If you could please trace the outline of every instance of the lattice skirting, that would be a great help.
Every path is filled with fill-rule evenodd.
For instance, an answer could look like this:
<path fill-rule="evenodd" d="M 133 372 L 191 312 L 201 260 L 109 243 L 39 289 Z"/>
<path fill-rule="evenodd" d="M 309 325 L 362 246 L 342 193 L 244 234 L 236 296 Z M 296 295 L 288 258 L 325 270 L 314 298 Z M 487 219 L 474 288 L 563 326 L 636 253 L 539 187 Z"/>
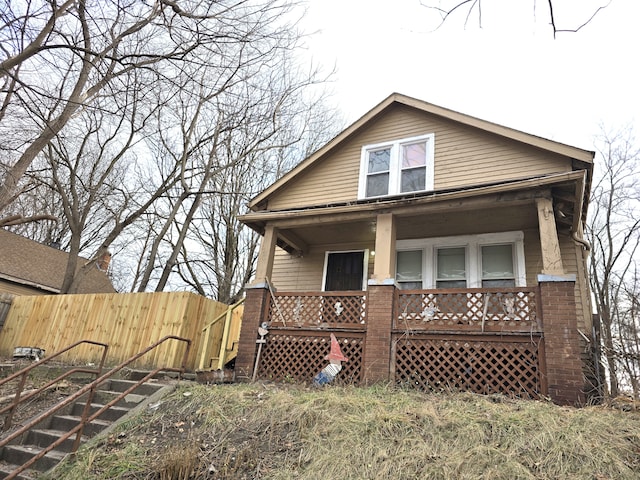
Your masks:
<path fill-rule="evenodd" d="M 330 332 L 291 330 L 278 330 L 272 329 L 266 338 L 267 341 L 262 350 L 258 372 L 258 378 L 279 381 L 309 382 L 328 363 L 325 357 L 330 351 Z M 360 384 L 362 377 L 362 361 L 364 345 L 364 333 L 342 332 L 334 332 L 340 344 L 342 353 L 350 360 L 342 363 L 343 368 L 336 378 L 335 383 L 348 384 Z"/>
<path fill-rule="evenodd" d="M 524 337 L 518 341 L 509 341 L 471 338 L 459 339 L 422 335 L 407 336 L 399 333 L 395 338 L 395 354 L 393 359 L 395 368 L 394 381 L 398 385 L 433 391 L 470 391 L 483 394 L 496 393 L 528 398 L 537 398 L 545 393 L 541 386 L 540 377 L 539 346 L 541 341 L 539 337 Z"/>

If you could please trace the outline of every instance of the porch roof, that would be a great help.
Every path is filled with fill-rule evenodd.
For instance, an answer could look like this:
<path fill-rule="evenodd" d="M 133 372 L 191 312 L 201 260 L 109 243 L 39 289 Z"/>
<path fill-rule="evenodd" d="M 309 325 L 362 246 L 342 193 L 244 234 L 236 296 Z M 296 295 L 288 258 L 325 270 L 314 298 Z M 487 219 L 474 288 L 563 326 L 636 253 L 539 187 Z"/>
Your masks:
<path fill-rule="evenodd" d="M 531 203 L 537 198 L 551 194 L 557 197 L 563 209 L 558 216 L 574 232 L 579 231 L 580 222 L 586 215 L 586 203 L 584 198 L 586 171 L 580 171 L 554 174 L 494 184 L 487 184 L 448 190 L 417 193 L 406 195 L 328 204 L 324 205 L 282 210 L 264 210 L 253 212 L 240 216 L 240 220 L 258 233 L 263 234 L 266 225 L 271 224 L 278 228 L 278 244 L 287 251 L 304 251 L 306 242 L 295 234 L 294 229 L 300 227 L 324 225 L 348 222 L 364 222 L 372 220 L 380 213 L 392 213 L 400 217 L 407 217 L 444 211 L 451 212 L 495 207 L 496 201 L 505 206 L 521 205 Z"/>

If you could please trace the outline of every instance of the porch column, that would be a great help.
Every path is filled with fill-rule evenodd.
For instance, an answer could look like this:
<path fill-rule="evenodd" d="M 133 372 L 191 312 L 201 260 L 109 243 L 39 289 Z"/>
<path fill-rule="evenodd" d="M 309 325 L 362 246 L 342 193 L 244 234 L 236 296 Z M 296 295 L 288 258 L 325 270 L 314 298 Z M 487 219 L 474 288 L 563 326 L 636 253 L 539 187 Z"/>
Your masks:
<path fill-rule="evenodd" d="M 379 382 L 388 382 L 390 378 L 391 362 L 391 331 L 393 323 L 394 304 L 396 288 L 394 284 L 388 285 L 376 285 L 370 279 L 367 294 L 367 325 L 363 363 L 364 379 L 364 384 L 371 384 Z"/>
<path fill-rule="evenodd" d="M 246 289 L 246 295 L 238 345 L 238 352 L 235 363 L 235 378 L 239 381 L 248 381 L 251 379 L 256 357 L 257 346 L 256 341 L 258 337 L 258 328 L 263 320 L 269 294 L 268 288 L 261 286 L 253 287 L 249 285 Z"/>
<path fill-rule="evenodd" d="M 390 213 L 386 213 L 377 215 L 375 247 L 374 270 L 372 277 L 376 284 L 381 284 L 388 283 L 389 279 L 395 279 L 396 257 L 396 228 L 395 217 Z"/>
<path fill-rule="evenodd" d="M 538 215 L 543 267 L 542 273 L 546 275 L 562 275 L 564 272 L 561 255 L 554 214 L 552 198 L 538 198 L 536 201 Z"/>
<path fill-rule="evenodd" d="M 391 364 L 391 332 L 393 324 L 394 303 L 396 287 L 395 283 L 396 253 L 395 249 L 396 237 L 395 218 L 391 213 L 377 215 L 377 221 L 375 247 L 374 272 L 368 282 L 367 299 L 367 329 L 363 362 L 364 380 L 366 384 L 389 381 Z"/>
<path fill-rule="evenodd" d="M 575 276 L 569 275 L 558 277 L 547 275 L 539 275 L 538 280 L 540 290 L 544 336 L 544 352 L 546 367 L 546 377 L 548 388 L 548 394 L 555 403 L 566 405 L 580 405 L 585 403 L 584 384 L 580 342 L 578 331 L 574 290 L 575 284 Z"/>
<path fill-rule="evenodd" d="M 256 268 L 256 272 L 253 284 L 255 286 L 261 286 L 266 285 L 266 279 L 270 279 L 271 277 L 274 261 L 275 250 L 277 238 L 277 229 L 271 225 L 267 225 L 265 228 L 265 232 L 261 241 L 259 253 Z"/>

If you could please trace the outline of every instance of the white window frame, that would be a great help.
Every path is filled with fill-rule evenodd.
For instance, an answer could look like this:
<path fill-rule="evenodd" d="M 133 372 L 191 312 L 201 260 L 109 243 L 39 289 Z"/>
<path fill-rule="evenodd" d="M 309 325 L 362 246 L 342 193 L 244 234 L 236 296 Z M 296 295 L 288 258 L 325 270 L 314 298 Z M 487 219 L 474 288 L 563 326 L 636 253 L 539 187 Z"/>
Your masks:
<path fill-rule="evenodd" d="M 358 189 L 358 199 L 373 198 L 378 198 L 387 196 L 400 195 L 433 190 L 434 186 L 434 153 L 435 135 L 432 133 L 423 135 L 363 146 L 361 152 L 360 175 Z M 401 192 L 401 175 L 402 167 L 401 156 L 402 146 L 408 144 L 417 143 L 422 141 L 426 142 L 426 160 L 425 189 L 411 192 Z M 374 196 L 366 197 L 366 191 L 368 172 L 368 161 L 369 153 L 378 150 L 384 149 L 389 147 L 390 151 L 389 180 L 388 193 L 385 195 Z"/>
<path fill-rule="evenodd" d="M 369 255 L 369 249 L 356 249 L 352 250 L 337 250 L 325 251 L 321 289 L 321 291 L 325 291 L 327 273 L 328 259 L 329 254 L 338 253 L 350 253 L 363 252 L 363 276 L 361 288 L 362 290 L 366 290 L 367 286 L 368 271 Z"/>
<path fill-rule="evenodd" d="M 406 240 L 397 240 L 396 245 L 396 251 L 409 250 L 423 250 L 422 279 L 424 289 L 436 289 L 436 261 L 438 248 L 466 247 L 467 288 L 482 288 L 482 265 L 481 246 L 513 244 L 513 262 L 516 287 L 526 287 L 526 271 L 524 251 L 524 235 L 522 231 L 505 232 L 474 235 L 440 237 Z"/>

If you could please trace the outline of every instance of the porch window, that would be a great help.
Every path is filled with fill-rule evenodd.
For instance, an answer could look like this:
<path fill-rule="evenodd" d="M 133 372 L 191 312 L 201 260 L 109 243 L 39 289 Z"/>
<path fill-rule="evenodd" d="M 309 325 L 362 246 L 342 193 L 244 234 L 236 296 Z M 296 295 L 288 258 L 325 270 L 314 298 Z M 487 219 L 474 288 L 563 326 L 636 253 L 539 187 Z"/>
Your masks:
<path fill-rule="evenodd" d="M 513 244 L 506 244 L 504 245 L 489 245 L 481 247 L 482 260 L 482 287 L 511 287 L 515 286 L 515 278 L 513 256 Z"/>
<path fill-rule="evenodd" d="M 396 279 L 401 289 L 409 290 L 414 289 L 422 289 L 422 250 L 410 250 L 406 251 L 401 251 L 397 252 L 397 274 Z"/>
<path fill-rule="evenodd" d="M 396 280 L 401 288 L 408 289 L 503 287 L 526 286 L 526 278 L 524 252 L 523 233 L 518 231 L 500 233 L 407 240 L 397 240 Z"/>
<path fill-rule="evenodd" d="M 453 248 L 437 248 L 436 271 L 436 288 L 467 288 L 466 257 L 466 249 L 463 247 L 455 247 Z"/>
<path fill-rule="evenodd" d="M 429 190 L 433 190 L 433 166 L 434 134 L 429 134 L 421 136 L 397 140 L 386 143 L 367 145 L 362 148 L 361 161 L 361 169 L 358 198 L 368 198 Z"/>

